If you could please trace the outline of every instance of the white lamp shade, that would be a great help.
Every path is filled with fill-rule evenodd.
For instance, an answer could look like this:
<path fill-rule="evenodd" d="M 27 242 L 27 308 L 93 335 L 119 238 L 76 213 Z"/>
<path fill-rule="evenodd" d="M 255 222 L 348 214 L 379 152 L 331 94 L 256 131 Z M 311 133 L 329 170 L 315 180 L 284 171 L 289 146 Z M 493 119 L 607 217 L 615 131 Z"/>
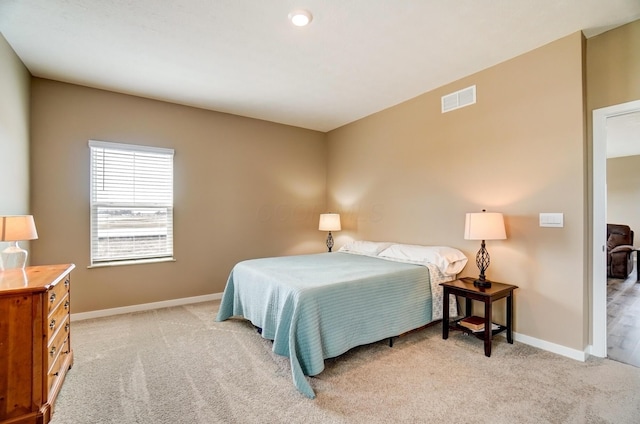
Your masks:
<path fill-rule="evenodd" d="M 16 241 L 33 240 L 38 238 L 34 220 L 32 215 L 24 215 L 22 216 L 4 216 L 0 217 L 0 241 Z"/>
<path fill-rule="evenodd" d="M 324 231 L 340 231 L 341 229 L 340 215 L 336 213 L 330 213 L 328 214 L 321 214 L 319 222 L 319 230 Z"/>
<path fill-rule="evenodd" d="M 464 238 L 468 240 L 499 240 L 506 239 L 506 235 L 503 216 L 502 213 L 480 212 L 482 213 L 468 213 L 466 214 Z"/>

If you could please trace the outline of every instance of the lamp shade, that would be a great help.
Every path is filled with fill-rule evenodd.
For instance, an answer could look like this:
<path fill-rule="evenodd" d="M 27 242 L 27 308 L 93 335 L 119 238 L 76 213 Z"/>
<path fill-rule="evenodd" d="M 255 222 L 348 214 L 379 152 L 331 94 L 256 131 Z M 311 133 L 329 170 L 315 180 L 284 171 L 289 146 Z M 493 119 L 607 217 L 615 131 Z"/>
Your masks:
<path fill-rule="evenodd" d="M 0 217 L 0 241 L 16 241 L 33 240 L 38 238 L 34 220 L 32 215 L 23 215 L 21 216 L 4 216 Z"/>
<path fill-rule="evenodd" d="M 340 231 L 341 229 L 340 215 L 336 213 L 330 213 L 328 214 L 321 214 L 319 222 L 319 230 L 324 231 Z"/>
<path fill-rule="evenodd" d="M 506 239 L 506 235 L 503 216 L 502 213 L 480 212 L 482 213 L 468 213 L 466 214 L 464 238 L 467 240 L 499 240 Z"/>

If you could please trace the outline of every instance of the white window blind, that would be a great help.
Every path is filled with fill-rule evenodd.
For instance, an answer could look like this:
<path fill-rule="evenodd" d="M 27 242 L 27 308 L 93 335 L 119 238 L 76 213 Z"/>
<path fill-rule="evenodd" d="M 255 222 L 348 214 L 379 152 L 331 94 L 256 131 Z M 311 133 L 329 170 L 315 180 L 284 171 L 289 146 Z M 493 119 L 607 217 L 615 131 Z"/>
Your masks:
<path fill-rule="evenodd" d="M 173 255 L 173 163 L 174 149 L 169 149 L 89 140 L 91 156 L 91 265 L 159 259 L 171 259 Z"/>

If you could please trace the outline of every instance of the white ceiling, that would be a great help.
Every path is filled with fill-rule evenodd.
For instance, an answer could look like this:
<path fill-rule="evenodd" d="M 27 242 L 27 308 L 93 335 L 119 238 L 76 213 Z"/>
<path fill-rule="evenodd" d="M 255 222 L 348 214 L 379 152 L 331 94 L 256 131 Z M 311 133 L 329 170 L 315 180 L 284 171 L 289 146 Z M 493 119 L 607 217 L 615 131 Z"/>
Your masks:
<path fill-rule="evenodd" d="M 323 131 L 331 130 L 583 29 L 587 37 L 640 18 L 640 0 L 179 0 L 0 0 L 0 31 L 33 75 L 37 76 Z M 309 27 L 292 27 L 287 18 L 288 12 L 305 7 L 314 15 Z"/>

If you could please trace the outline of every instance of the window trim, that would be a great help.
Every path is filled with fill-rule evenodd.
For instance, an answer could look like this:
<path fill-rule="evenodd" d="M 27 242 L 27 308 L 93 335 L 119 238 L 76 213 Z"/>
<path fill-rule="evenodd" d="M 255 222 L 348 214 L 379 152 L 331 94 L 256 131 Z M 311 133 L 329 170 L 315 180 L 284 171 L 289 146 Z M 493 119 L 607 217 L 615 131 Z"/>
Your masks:
<path fill-rule="evenodd" d="M 100 262 L 93 264 L 87 266 L 88 269 L 99 268 L 105 268 L 119 266 L 135 265 L 144 264 L 160 263 L 165 262 L 176 262 L 176 259 L 173 257 L 163 257 L 161 258 L 150 258 L 131 260 L 112 261 L 108 261 Z"/>
<path fill-rule="evenodd" d="M 90 226 L 89 230 L 90 242 L 90 262 L 87 268 L 97 268 L 141 264 L 145 264 L 175 261 L 174 252 L 174 240 L 173 236 L 174 228 L 174 220 L 173 216 L 174 210 L 174 167 L 173 160 L 175 153 L 174 149 L 131 144 L 110 142 L 97 140 L 89 140 L 88 144 L 90 152 L 90 185 L 89 189 L 90 205 Z M 138 207 L 168 207 L 171 211 L 170 229 L 171 235 L 171 251 L 169 254 L 160 256 L 142 256 L 131 258 L 96 260 L 94 258 L 94 236 L 97 230 L 94 226 L 96 218 L 96 209 L 100 207 L 115 207 L 122 206 L 126 208 L 135 209 L 135 203 L 124 202 L 96 202 L 94 190 L 94 155 L 92 148 L 105 149 L 120 150 L 133 153 L 137 152 L 159 154 L 171 157 L 171 205 L 151 202 L 139 202 Z"/>

